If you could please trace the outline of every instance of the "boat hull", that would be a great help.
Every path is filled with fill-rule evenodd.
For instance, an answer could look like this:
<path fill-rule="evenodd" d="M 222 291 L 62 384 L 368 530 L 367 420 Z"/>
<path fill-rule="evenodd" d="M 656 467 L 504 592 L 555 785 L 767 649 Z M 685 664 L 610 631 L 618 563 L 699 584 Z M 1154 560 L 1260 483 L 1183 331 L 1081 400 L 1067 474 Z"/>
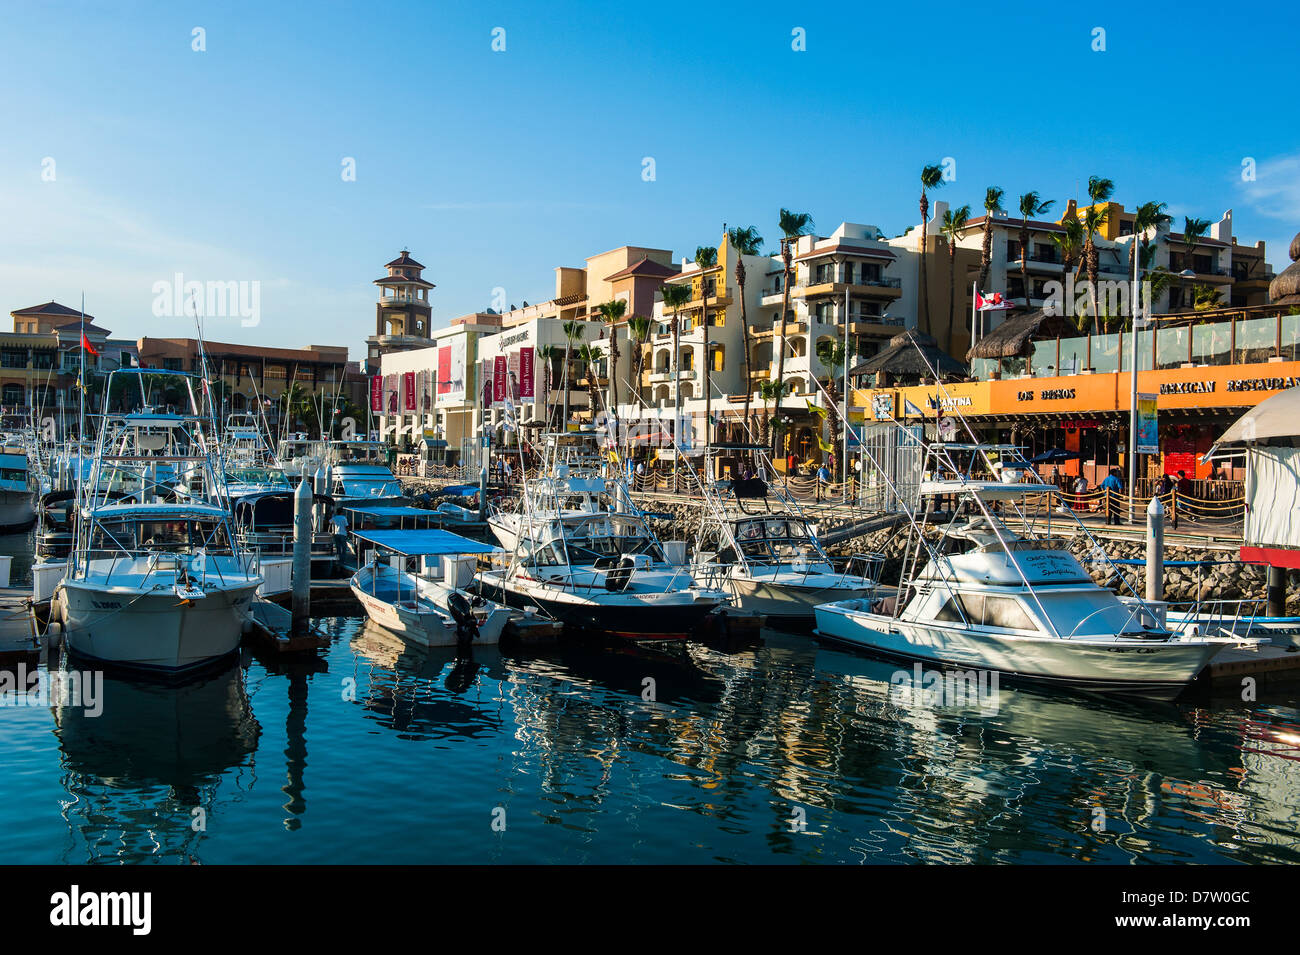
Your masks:
<path fill-rule="evenodd" d="M 428 647 L 458 647 L 457 629 L 453 619 L 434 613 L 415 613 L 403 611 L 397 606 L 368 593 L 357 584 L 354 579 L 350 587 L 371 621 L 385 629 L 411 642 Z M 497 645 L 510 614 L 502 609 L 490 612 L 486 621 L 480 625 L 472 646 Z"/>
<path fill-rule="evenodd" d="M 30 528 L 36 520 L 35 500 L 32 491 L 0 490 L 0 533 L 14 533 L 24 531 Z"/>
<path fill-rule="evenodd" d="M 249 609 L 261 578 L 219 589 L 210 590 L 203 598 L 182 602 L 170 588 L 142 592 L 124 588 L 105 588 L 74 579 L 61 582 L 56 598 L 68 648 L 79 656 L 117 666 L 172 672 L 180 672 L 198 668 L 237 651 Z"/>
<path fill-rule="evenodd" d="M 647 594 L 638 602 L 629 601 L 626 594 L 584 597 L 566 593 L 556 588 L 521 588 L 492 575 L 479 575 L 479 591 L 484 597 L 518 609 L 536 607 L 544 614 L 572 628 L 632 640 L 686 640 L 699 629 L 709 614 L 723 605 L 724 599 L 701 599 L 687 602 L 678 595 Z M 656 599 L 666 596 L 679 598 L 675 600 Z"/>
<path fill-rule="evenodd" d="M 790 623 L 811 623 L 815 618 L 815 607 L 823 603 L 863 598 L 876 593 L 876 588 L 868 584 L 858 587 L 846 587 L 811 585 L 790 581 L 735 576 L 726 579 L 725 585 L 735 598 L 736 606 L 745 611 L 763 615 L 769 619 Z"/>
<path fill-rule="evenodd" d="M 1146 695 L 1177 695 L 1226 644 L 1171 641 L 1124 641 L 1120 643 L 1041 637 L 1006 636 L 914 623 L 829 603 L 816 609 L 817 634 L 823 638 L 895 659 L 926 662 L 949 667 L 993 670 L 1018 678 L 1108 692 L 1128 692 Z"/>

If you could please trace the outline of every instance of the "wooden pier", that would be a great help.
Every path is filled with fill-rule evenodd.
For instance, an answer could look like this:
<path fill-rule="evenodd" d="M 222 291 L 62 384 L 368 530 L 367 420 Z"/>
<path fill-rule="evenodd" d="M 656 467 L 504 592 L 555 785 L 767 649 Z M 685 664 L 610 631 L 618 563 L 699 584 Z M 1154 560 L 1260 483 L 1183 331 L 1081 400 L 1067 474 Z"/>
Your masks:
<path fill-rule="evenodd" d="M 0 589 L 0 666 L 34 662 L 39 658 L 41 643 L 36 630 L 36 622 L 32 614 L 30 592 L 24 588 L 7 587 Z"/>

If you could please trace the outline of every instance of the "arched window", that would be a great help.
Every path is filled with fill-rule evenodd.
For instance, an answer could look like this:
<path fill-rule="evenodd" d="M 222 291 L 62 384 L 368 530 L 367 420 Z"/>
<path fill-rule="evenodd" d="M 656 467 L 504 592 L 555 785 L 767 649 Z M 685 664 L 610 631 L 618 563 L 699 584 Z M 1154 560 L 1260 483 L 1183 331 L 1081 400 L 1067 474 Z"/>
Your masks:
<path fill-rule="evenodd" d="M 683 370 L 694 370 L 694 349 L 687 349 L 682 352 L 681 359 L 681 365 Z"/>

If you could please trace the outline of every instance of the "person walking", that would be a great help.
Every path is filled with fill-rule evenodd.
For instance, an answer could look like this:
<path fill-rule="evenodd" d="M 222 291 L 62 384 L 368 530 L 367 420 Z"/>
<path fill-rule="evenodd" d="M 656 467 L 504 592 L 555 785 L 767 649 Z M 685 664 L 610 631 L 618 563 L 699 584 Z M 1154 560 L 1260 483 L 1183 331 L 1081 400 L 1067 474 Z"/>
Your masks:
<path fill-rule="evenodd" d="M 1191 495 L 1191 482 L 1183 469 L 1178 472 L 1178 479 L 1175 485 L 1173 497 L 1175 516 L 1174 526 L 1175 530 L 1177 526 L 1177 513 L 1180 508 L 1180 504 L 1182 499 Z"/>
<path fill-rule="evenodd" d="M 1101 488 L 1106 491 L 1106 525 L 1119 524 L 1119 500 L 1118 495 L 1122 493 L 1124 489 L 1123 483 L 1119 476 L 1117 469 L 1111 469 L 1107 477 L 1101 484 Z"/>
<path fill-rule="evenodd" d="M 1157 487 L 1156 493 L 1165 505 L 1167 515 L 1169 516 L 1171 529 L 1177 530 L 1177 512 L 1175 508 L 1175 482 L 1169 474 L 1163 474 Z"/>
<path fill-rule="evenodd" d="M 333 532 L 333 539 L 336 558 L 340 565 L 348 554 L 347 538 L 349 526 L 346 518 L 341 511 L 335 513 L 331 519 L 331 525 Z"/>
<path fill-rule="evenodd" d="M 830 480 L 830 471 L 824 462 L 816 472 L 817 485 L 816 490 L 816 499 L 819 503 L 822 499 L 823 492 L 829 484 Z"/>

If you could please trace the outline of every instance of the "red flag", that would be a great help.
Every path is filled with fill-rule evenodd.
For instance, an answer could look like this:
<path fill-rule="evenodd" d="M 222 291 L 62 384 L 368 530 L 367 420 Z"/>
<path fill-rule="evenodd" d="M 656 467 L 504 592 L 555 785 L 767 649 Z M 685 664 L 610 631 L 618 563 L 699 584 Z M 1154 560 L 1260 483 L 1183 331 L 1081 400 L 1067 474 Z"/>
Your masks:
<path fill-rule="evenodd" d="M 81 347 L 95 357 L 99 357 L 100 353 L 94 348 L 88 340 L 83 330 L 81 336 Z"/>

